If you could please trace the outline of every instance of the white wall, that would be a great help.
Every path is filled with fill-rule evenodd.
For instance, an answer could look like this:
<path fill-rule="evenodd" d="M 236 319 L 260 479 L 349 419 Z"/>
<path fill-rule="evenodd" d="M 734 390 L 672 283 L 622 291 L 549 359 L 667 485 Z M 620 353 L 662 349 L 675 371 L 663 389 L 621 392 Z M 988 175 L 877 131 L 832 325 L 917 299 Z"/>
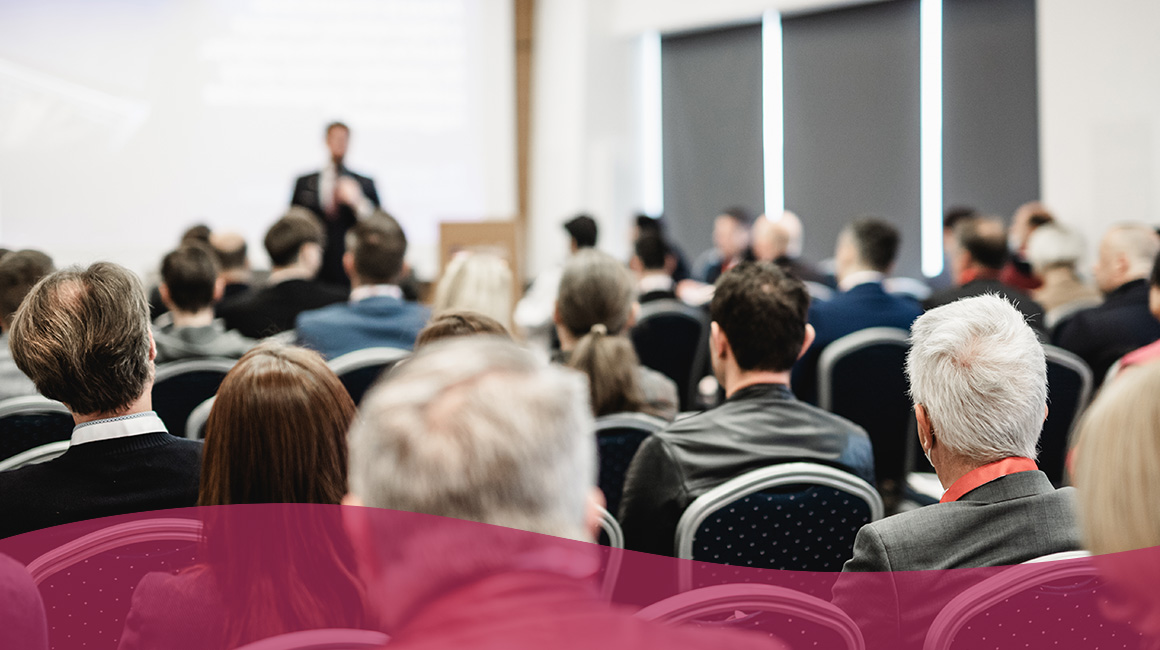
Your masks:
<path fill-rule="evenodd" d="M 1154 224 L 1160 221 L 1160 40 L 1155 31 L 1160 22 L 1160 3 L 1153 0 L 1041 0 L 1038 4 L 1041 174 L 1044 199 L 1064 221 L 1074 225 L 1088 237 L 1091 251 L 1107 226 L 1118 221 L 1139 220 Z"/>

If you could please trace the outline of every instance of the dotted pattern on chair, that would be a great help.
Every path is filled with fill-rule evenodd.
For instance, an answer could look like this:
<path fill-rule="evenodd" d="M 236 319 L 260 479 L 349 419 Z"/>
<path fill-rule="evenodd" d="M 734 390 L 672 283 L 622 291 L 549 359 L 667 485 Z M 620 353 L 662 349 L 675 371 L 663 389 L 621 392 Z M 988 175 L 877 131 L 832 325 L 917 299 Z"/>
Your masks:
<path fill-rule="evenodd" d="M 831 627 L 807 620 L 774 612 L 738 612 L 731 611 L 693 621 L 687 624 L 701 628 L 738 630 L 753 633 L 763 633 L 787 646 L 797 649 L 816 648 L 828 649 L 845 647 L 842 636 Z"/>
<path fill-rule="evenodd" d="M 693 560 L 735 566 L 811 572 L 837 572 L 853 554 L 853 543 L 858 530 L 871 519 L 870 507 L 864 501 L 845 492 L 828 486 L 788 486 L 747 495 L 714 512 L 701 523 L 694 536 Z M 694 587 L 748 581 L 745 577 L 724 568 L 698 565 L 694 572 Z"/>
<path fill-rule="evenodd" d="M 176 375 L 154 385 L 152 393 L 153 408 L 165 424 L 169 432 L 174 435 L 183 436 L 189 416 L 194 409 L 208 398 L 213 397 L 225 376 L 225 371 L 203 370 Z"/>
<path fill-rule="evenodd" d="M 379 365 L 375 365 L 354 369 L 343 373 L 339 378 L 357 406 L 360 403 L 366 393 L 379 377 L 393 367 L 398 360 Z"/>
<path fill-rule="evenodd" d="M 628 468 L 639 447 L 650 434 L 645 430 L 629 428 L 617 428 L 601 431 L 598 435 L 599 469 L 599 487 L 603 491 L 606 501 L 606 509 L 613 514 L 619 512 L 619 503 L 622 497 L 624 484 Z"/>
<path fill-rule="evenodd" d="M 76 648 L 87 650 L 116 650 L 136 586 L 145 574 L 156 571 L 175 572 L 196 563 L 198 544 L 186 541 L 157 541 L 126 545 L 75 564 L 49 577 L 39 585 L 48 620 L 51 650 L 72 650 Z"/>
<path fill-rule="evenodd" d="M 1148 647 L 1143 637 L 1127 623 L 1108 621 L 1100 611 L 1098 602 L 1103 599 L 1107 587 L 1097 578 L 1072 579 L 1031 587 L 995 605 L 967 622 L 955 635 L 950 648 L 961 650 L 981 648 L 1032 650 L 1057 650 L 1061 648 L 1099 648 L 1103 650 L 1125 650 Z"/>
<path fill-rule="evenodd" d="M 69 413 L 26 413 L 13 415 L 0 420 L 0 459 L 6 459 L 23 452 L 48 443 L 70 439 L 75 423 Z"/>

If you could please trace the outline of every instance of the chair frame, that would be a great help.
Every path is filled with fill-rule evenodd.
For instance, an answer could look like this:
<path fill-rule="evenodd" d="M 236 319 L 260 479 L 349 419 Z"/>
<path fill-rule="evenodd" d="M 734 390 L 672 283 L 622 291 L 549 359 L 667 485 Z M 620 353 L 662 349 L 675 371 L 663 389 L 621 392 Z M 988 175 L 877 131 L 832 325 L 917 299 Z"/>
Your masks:
<path fill-rule="evenodd" d="M 1069 439 L 1090 402 L 1094 381 L 1093 372 L 1081 358 L 1073 353 L 1059 347 L 1045 344 L 1043 348 L 1047 362 L 1058 364 L 1076 372 L 1081 376 L 1081 389 L 1077 409 L 1068 429 L 1068 435 Z"/>
<path fill-rule="evenodd" d="M 845 491 L 865 501 L 870 506 L 871 522 L 880 519 L 884 513 L 884 506 L 880 495 L 872 485 L 848 472 L 824 465 L 806 462 L 792 462 L 769 466 L 748 472 L 706 492 L 691 503 L 682 515 L 677 526 L 675 543 L 677 559 L 692 560 L 695 533 L 703 521 L 720 508 L 745 496 L 764 490 L 786 485 L 805 484 L 825 486 Z"/>
<path fill-rule="evenodd" d="M 15 415 L 46 413 L 61 413 L 71 415 L 71 413 L 63 403 L 38 395 L 30 395 L 10 398 L 0 401 L 0 419 Z"/>
<path fill-rule="evenodd" d="M 805 593 L 783 587 L 759 584 L 727 584 L 710 586 L 684 592 L 665 599 L 639 610 L 634 617 L 665 624 L 676 625 L 704 616 L 724 611 L 739 610 L 755 610 L 772 612 L 826 626 L 841 636 L 850 650 L 864 650 L 865 643 L 860 630 L 852 619 L 835 605 Z"/>
<path fill-rule="evenodd" d="M 0 461 L 0 472 L 17 469 L 30 465 L 49 461 L 63 455 L 69 448 L 71 440 L 62 440 L 44 444 L 24 451 Z"/>
<path fill-rule="evenodd" d="M 832 411 L 834 398 L 832 388 L 832 382 L 834 375 L 834 368 L 838 361 L 850 354 L 880 343 L 900 344 L 906 348 L 910 346 L 909 334 L 903 329 L 888 327 L 874 327 L 857 331 L 840 338 L 825 347 L 818 360 L 817 394 L 819 407 L 828 411 Z"/>
<path fill-rule="evenodd" d="M 154 385 L 186 373 L 206 371 L 221 371 L 226 374 L 235 366 L 238 360 L 218 357 L 210 357 L 208 358 L 180 360 L 157 365 Z"/>
<path fill-rule="evenodd" d="M 406 349 L 387 347 L 375 347 L 350 352 L 328 361 L 328 365 L 335 374 L 341 376 L 348 372 L 403 359 L 411 355 L 411 351 Z"/>
<path fill-rule="evenodd" d="M 604 601 L 611 601 L 613 596 L 623 561 L 625 542 L 623 531 L 615 517 L 604 508 L 600 506 L 599 511 L 601 517 L 600 524 L 602 531 L 609 537 L 609 544 L 608 551 L 609 555 L 601 587 L 601 595 Z"/>
<path fill-rule="evenodd" d="M 135 521 L 118 524 L 90 533 L 43 554 L 28 564 L 27 569 L 36 584 L 40 584 L 49 577 L 71 566 L 113 549 L 137 543 L 168 540 L 198 542 L 202 536 L 202 524 L 199 520 L 178 518 L 161 518 Z"/>
<path fill-rule="evenodd" d="M 1051 561 L 1047 559 L 1061 554 L 1052 554 L 1014 567 L 970 587 L 959 594 L 943 607 L 930 626 L 923 644 L 923 650 L 941 650 L 950 647 L 959 630 L 982 612 L 1012 596 L 1035 586 L 1062 579 L 1098 575 L 1098 570 L 1088 557 L 1069 562 Z"/>
<path fill-rule="evenodd" d="M 609 429 L 624 428 L 639 429 L 643 431 L 656 432 L 667 426 L 668 422 L 661 418 L 644 413 L 630 412 L 623 412 L 602 416 L 595 419 L 595 430 L 598 434 Z"/>
<path fill-rule="evenodd" d="M 390 637 L 381 632 L 356 629 L 335 628 L 299 631 L 267 638 L 244 645 L 236 650 L 342 650 L 360 648 L 381 648 L 389 643 Z"/>
<path fill-rule="evenodd" d="M 191 440 L 199 440 L 203 438 L 199 434 L 206 423 L 214 403 L 216 399 L 215 395 L 202 402 L 191 412 L 186 422 L 185 437 Z"/>

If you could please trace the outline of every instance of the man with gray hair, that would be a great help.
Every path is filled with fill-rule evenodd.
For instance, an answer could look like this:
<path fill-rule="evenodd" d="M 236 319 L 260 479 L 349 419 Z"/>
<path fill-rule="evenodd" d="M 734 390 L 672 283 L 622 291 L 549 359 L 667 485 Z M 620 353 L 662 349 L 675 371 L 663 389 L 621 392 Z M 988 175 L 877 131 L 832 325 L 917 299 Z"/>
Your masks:
<path fill-rule="evenodd" d="M 577 575 L 585 565 L 591 570 L 591 546 L 546 536 L 593 542 L 599 526 L 596 443 L 583 375 L 539 361 L 534 355 L 501 338 L 473 337 L 426 346 L 366 395 L 350 434 L 350 493 L 344 503 L 439 517 L 416 517 L 364 508 L 347 509 L 346 517 L 372 606 L 392 638 L 392 647 L 619 648 L 767 647 L 760 638 L 666 629 L 608 608 Z"/>
<path fill-rule="evenodd" d="M 53 526 L 106 516 L 196 505 L 198 495 L 201 443 L 171 436 L 152 409 L 151 395 L 156 351 L 150 329 L 148 304 L 140 280 L 129 270 L 111 263 L 96 263 L 86 269 L 74 267 L 51 274 L 34 286 L 14 316 L 9 332 L 13 360 L 44 396 L 65 403 L 76 422 L 67 452 L 52 461 L 0 473 L 0 538 Z"/>

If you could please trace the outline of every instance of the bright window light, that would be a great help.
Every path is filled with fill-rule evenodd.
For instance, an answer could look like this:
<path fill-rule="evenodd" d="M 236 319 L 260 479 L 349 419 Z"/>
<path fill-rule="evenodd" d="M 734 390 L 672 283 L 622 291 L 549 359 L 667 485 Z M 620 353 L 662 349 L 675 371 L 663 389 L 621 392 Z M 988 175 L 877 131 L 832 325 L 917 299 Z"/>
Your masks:
<path fill-rule="evenodd" d="M 764 177 L 765 213 L 772 218 L 779 218 L 785 208 L 784 185 L 784 114 L 783 91 L 783 52 L 781 14 L 773 10 L 764 12 L 762 22 L 762 78 Z"/>
<path fill-rule="evenodd" d="M 944 259 L 942 231 L 943 193 L 942 144 L 942 0 L 920 0 L 920 43 L 921 181 L 921 248 L 922 272 L 929 277 L 937 276 L 942 272 Z"/>
<path fill-rule="evenodd" d="M 644 213 L 654 217 L 662 215 L 664 208 L 663 177 L 661 38 L 659 32 L 648 32 L 641 37 L 640 69 L 641 147 L 642 209 Z"/>

